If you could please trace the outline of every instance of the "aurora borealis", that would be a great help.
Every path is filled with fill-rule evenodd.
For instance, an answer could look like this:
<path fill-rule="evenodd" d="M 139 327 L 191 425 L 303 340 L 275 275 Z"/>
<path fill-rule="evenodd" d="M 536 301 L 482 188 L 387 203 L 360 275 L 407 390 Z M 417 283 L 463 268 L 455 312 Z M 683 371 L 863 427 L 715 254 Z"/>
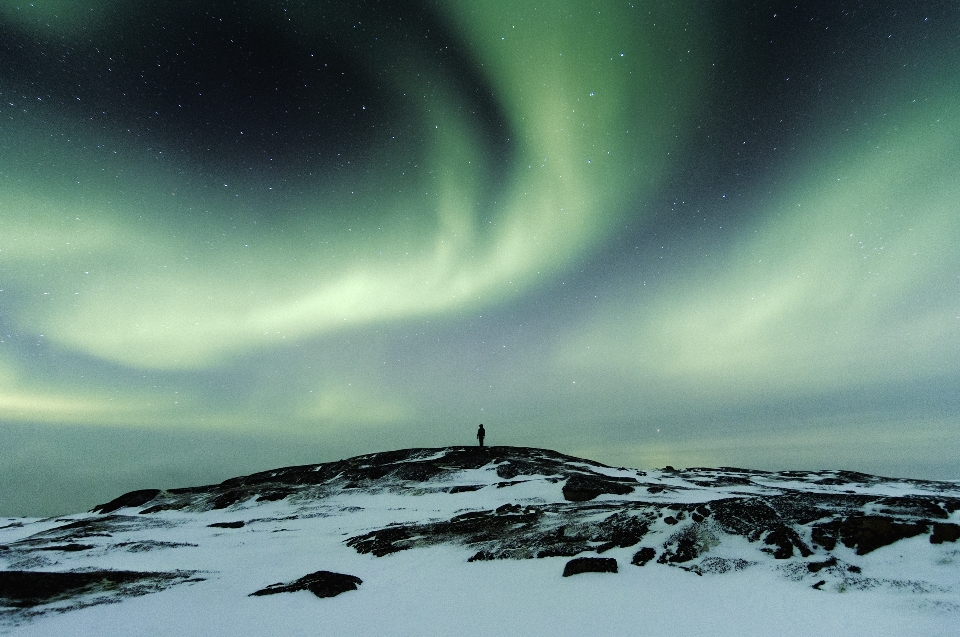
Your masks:
<path fill-rule="evenodd" d="M 134 488 L 188 486 L 279 466 L 323 461 L 392 448 L 470 443 L 479 421 L 488 427 L 488 443 L 544 447 L 630 467 L 740 465 L 759 469 L 840 468 L 907 477 L 960 478 L 960 8 L 949 2 L 846 4 L 639 2 L 325 2 L 104 0 L 86 3 L 1 1 L 0 6 L 0 457 L 0 515 L 41 515 L 80 509 Z"/>

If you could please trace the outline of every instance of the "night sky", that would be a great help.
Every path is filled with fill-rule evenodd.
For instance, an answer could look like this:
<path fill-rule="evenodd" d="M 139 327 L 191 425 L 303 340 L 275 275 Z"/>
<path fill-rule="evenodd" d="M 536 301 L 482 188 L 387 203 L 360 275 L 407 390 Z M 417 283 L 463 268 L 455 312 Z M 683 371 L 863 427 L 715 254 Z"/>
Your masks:
<path fill-rule="evenodd" d="M 902 477 L 960 479 L 960 5 L 954 2 L 679 2 L 530 0 L 274 1 L 0 0 L 0 515 L 50 515 L 83 510 L 135 488 L 192 486 L 256 471 L 397 448 L 471 444 L 482 421 L 490 444 L 544 447 L 624 467 L 739 466 L 760 469 L 846 469 Z"/>

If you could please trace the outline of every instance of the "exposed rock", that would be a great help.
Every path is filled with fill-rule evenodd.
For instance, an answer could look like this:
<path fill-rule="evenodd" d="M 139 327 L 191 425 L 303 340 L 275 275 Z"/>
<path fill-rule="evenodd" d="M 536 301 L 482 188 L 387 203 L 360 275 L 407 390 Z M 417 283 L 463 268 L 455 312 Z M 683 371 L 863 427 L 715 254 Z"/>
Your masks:
<path fill-rule="evenodd" d="M 634 486 L 626 483 L 626 480 L 617 480 L 596 474 L 592 475 L 582 475 L 577 474 L 570 476 L 562 489 L 563 496 L 567 501 L 576 502 L 590 501 L 602 494 L 626 495 L 633 492 Z M 632 478 L 630 482 L 637 483 Z"/>
<path fill-rule="evenodd" d="M 589 572 L 606 573 L 618 573 L 616 558 L 582 557 L 573 559 L 566 563 L 563 573 L 563 577 Z"/>
<path fill-rule="evenodd" d="M 290 583 L 276 583 L 250 594 L 250 596 L 260 596 L 308 590 L 319 598 L 333 597 L 345 592 L 357 589 L 363 580 L 355 576 L 327 571 L 318 571 L 298 579 Z"/>
<path fill-rule="evenodd" d="M 156 497 L 161 491 L 158 489 L 146 489 L 129 492 L 107 503 L 98 505 L 91 510 L 92 512 L 104 514 L 113 512 L 121 508 L 142 506 Z"/>
<path fill-rule="evenodd" d="M 818 572 L 824 568 L 836 566 L 838 563 L 836 557 L 831 557 L 828 559 L 823 561 L 815 562 L 810 562 L 806 565 L 809 572 L 814 573 Z"/>
<path fill-rule="evenodd" d="M 712 529 L 705 525 L 694 523 L 682 528 L 668 539 L 664 544 L 664 551 L 658 559 L 658 563 L 670 563 L 675 564 L 687 562 L 696 558 L 719 543 L 719 539 Z"/>
<path fill-rule="evenodd" d="M 960 537 L 960 525 L 949 523 L 933 523 L 933 531 L 930 537 L 931 544 L 940 544 L 946 542 L 956 542 Z"/>
<path fill-rule="evenodd" d="M 371 553 L 378 558 L 389 554 L 410 548 L 414 545 L 406 541 L 413 535 L 406 527 L 397 525 L 348 539 L 346 543 L 361 554 Z"/>
<path fill-rule="evenodd" d="M 656 557 L 656 549 L 649 547 L 643 547 L 634 554 L 630 564 L 639 566 L 643 566 L 655 557 Z"/>
<path fill-rule="evenodd" d="M 891 544 L 901 539 L 912 537 L 926 532 L 930 525 L 925 522 L 904 522 L 877 515 L 859 515 L 814 526 L 812 538 L 827 550 L 833 550 L 838 539 L 848 548 L 856 548 L 857 555 L 864 555 L 884 546 Z"/>
<path fill-rule="evenodd" d="M 748 567 L 751 563 L 741 558 L 732 558 L 709 557 L 702 559 L 697 569 L 700 574 L 707 573 L 711 573 L 720 574 L 728 572 L 743 570 Z"/>
<path fill-rule="evenodd" d="M 54 551 L 59 551 L 72 552 L 89 550 L 95 548 L 95 546 L 86 544 L 70 543 L 71 544 L 45 546 L 39 547 L 35 550 Z"/>
<path fill-rule="evenodd" d="M 765 544 L 777 546 L 771 551 L 777 559 L 786 559 L 792 556 L 796 547 L 805 558 L 813 553 L 791 525 L 795 520 L 789 519 L 798 513 L 798 505 L 794 502 L 780 502 L 776 497 L 765 500 L 758 498 L 730 499 L 711 502 L 711 510 L 717 524 L 725 531 L 743 536 L 753 542 L 763 537 Z M 785 520 L 780 513 L 788 514 Z"/>
<path fill-rule="evenodd" d="M 621 511 L 610 516 L 599 523 L 592 539 L 604 543 L 605 550 L 612 548 L 626 548 L 636 545 L 645 536 L 649 529 L 647 522 L 625 511 Z"/>
<path fill-rule="evenodd" d="M 145 540 L 143 541 L 130 541 L 120 542 L 114 545 L 115 548 L 121 549 L 135 553 L 148 552 L 173 548 L 190 547 L 197 547 L 200 545 L 193 543 L 177 542 L 159 541 Z"/>
<path fill-rule="evenodd" d="M 395 525 L 350 538 L 345 543 L 361 553 L 370 553 L 379 556 L 416 547 L 450 543 L 479 548 L 470 560 L 538 558 L 575 555 L 594 550 L 601 552 L 617 547 L 625 548 L 637 544 L 649 530 L 649 523 L 655 514 L 651 511 L 633 512 L 629 506 L 610 507 L 606 505 L 555 505 L 542 508 L 505 503 L 495 511 L 473 511 L 455 516 L 449 520 L 425 524 Z M 612 510 L 611 514 L 598 521 L 595 514 Z M 569 523 L 558 524 L 561 519 Z"/>
<path fill-rule="evenodd" d="M 672 470 L 641 482 L 642 473 L 620 470 L 540 449 L 452 447 L 444 449 L 412 449 L 263 472 L 206 486 L 132 492 L 96 508 L 93 515 L 25 523 L 34 530 L 5 533 L 0 555 L 9 571 L 8 585 L 19 577 L 45 579 L 48 592 L 31 596 L 37 581 L 23 585 L 6 608 L 21 604 L 19 612 L 32 613 L 30 604 L 55 605 L 58 612 L 158 589 L 170 582 L 189 581 L 190 574 L 119 571 L 66 572 L 65 564 L 138 564 L 131 552 L 173 550 L 162 562 L 192 566 L 197 553 L 180 549 L 189 529 L 200 543 L 224 544 L 203 529 L 239 529 L 255 523 L 257 534 L 240 534 L 254 543 L 275 532 L 309 529 L 313 518 L 344 516 L 344 542 L 359 553 L 381 557 L 400 551 L 444 544 L 458 546 L 470 561 L 564 557 L 564 575 L 586 572 L 616 572 L 617 560 L 604 556 L 633 546 L 631 563 L 642 567 L 652 561 L 704 576 L 730 572 L 760 564 L 798 582 L 839 591 L 881 585 L 832 553 L 840 543 L 863 554 L 903 539 L 927 533 L 931 544 L 960 541 L 960 525 L 948 520 L 960 507 L 960 491 L 954 483 L 899 481 L 886 488 L 891 479 L 839 472 L 767 472 L 730 468 Z M 322 597 L 357 588 L 359 578 L 321 571 L 291 582 L 274 584 L 250 595 L 309 590 Z M 907 579 L 885 585 L 909 588 L 928 585 Z M 951 555 L 952 547 L 926 547 L 932 554 Z M 382 508 L 385 500 L 393 507 L 399 496 L 410 496 L 396 508 Z M 375 519 L 385 520 L 381 529 L 367 526 Z M 488 509 L 476 510 L 477 501 L 488 502 Z M 151 515 L 161 511 L 182 511 L 175 515 Z M 469 494 L 485 488 L 482 499 Z M 389 494 L 389 498 L 367 498 L 372 494 Z M 227 508 L 238 512 L 205 514 Z M 58 568 L 60 573 L 37 573 Z"/>
<path fill-rule="evenodd" d="M 454 494 L 459 493 L 476 491 L 482 489 L 484 485 L 456 485 L 458 486 L 451 487 L 448 493 Z"/>
<path fill-rule="evenodd" d="M 258 496 L 256 501 L 277 501 L 282 500 L 292 494 L 292 491 L 288 490 L 277 490 L 275 491 L 269 491 Z"/>
<path fill-rule="evenodd" d="M 101 593 L 100 603 L 108 601 L 110 596 L 138 596 L 157 591 L 187 580 L 200 581 L 192 576 L 194 572 L 146 572 L 100 570 L 79 572 L 0 571 L 0 601 L 3 605 L 16 608 L 28 608 Z M 99 600 L 89 600 L 90 604 Z"/>
<path fill-rule="evenodd" d="M 212 504 L 212 509 L 224 509 L 238 502 L 244 501 L 251 496 L 243 490 L 231 490 L 221 494 L 215 498 Z"/>

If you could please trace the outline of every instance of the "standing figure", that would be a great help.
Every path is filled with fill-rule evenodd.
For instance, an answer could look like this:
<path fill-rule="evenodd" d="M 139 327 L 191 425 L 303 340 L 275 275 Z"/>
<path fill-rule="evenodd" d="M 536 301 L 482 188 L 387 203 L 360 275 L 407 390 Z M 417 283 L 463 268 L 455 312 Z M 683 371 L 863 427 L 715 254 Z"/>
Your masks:
<path fill-rule="evenodd" d="M 477 433 L 477 437 L 479 441 L 479 446 L 483 448 L 484 442 L 485 432 L 484 428 L 482 424 L 480 424 L 479 429 Z"/>

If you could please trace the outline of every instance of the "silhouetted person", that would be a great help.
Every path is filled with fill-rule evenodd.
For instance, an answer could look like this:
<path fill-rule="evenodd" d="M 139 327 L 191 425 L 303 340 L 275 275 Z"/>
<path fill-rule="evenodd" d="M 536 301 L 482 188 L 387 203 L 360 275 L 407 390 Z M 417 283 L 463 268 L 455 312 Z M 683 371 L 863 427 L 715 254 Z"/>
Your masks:
<path fill-rule="evenodd" d="M 485 432 L 484 428 L 482 424 L 480 424 L 477 434 L 477 437 L 479 441 L 479 447 L 483 447 L 484 442 Z"/>

